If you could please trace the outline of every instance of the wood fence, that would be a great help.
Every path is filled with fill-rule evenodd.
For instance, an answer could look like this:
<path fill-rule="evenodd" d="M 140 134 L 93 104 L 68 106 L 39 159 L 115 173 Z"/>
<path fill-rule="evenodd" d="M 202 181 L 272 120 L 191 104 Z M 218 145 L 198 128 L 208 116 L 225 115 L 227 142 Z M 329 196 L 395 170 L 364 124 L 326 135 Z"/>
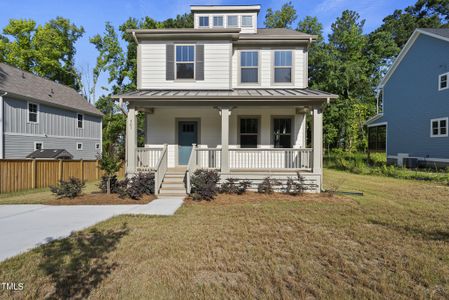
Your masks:
<path fill-rule="evenodd" d="M 58 183 L 61 179 L 66 180 L 70 177 L 75 177 L 85 181 L 95 181 L 100 179 L 102 173 L 98 166 L 98 161 L 94 160 L 19 160 L 9 159 L 7 160 L 0 160 L 0 193 L 6 193 L 39 188 L 45 188 Z M 122 168 L 117 175 L 124 178 L 124 168 Z"/>

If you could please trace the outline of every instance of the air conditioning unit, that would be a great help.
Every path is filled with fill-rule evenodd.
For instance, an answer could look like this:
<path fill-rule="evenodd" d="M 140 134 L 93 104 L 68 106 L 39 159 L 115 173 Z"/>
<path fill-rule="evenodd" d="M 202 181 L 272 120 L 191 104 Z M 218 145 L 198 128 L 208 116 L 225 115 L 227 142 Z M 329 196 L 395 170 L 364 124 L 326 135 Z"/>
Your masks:
<path fill-rule="evenodd" d="M 418 166 L 418 160 L 417 158 L 407 157 L 405 158 L 403 158 L 403 166 L 410 169 L 416 169 Z"/>

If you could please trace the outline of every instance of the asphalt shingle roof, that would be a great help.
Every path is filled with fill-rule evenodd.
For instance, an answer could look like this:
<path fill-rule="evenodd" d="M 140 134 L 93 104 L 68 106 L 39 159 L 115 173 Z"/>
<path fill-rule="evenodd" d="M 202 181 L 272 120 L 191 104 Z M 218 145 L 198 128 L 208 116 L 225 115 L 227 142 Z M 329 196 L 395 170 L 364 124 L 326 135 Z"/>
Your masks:
<path fill-rule="evenodd" d="M 66 108 L 72 110 L 88 113 L 95 115 L 102 116 L 101 112 L 91 104 L 75 90 L 72 88 L 38 76 L 3 63 L 0 63 L 0 91 L 6 92 L 33 99 L 48 104 Z"/>
<path fill-rule="evenodd" d="M 447 38 L 449 38 L 449 28 L 420 28 L 419 30 L 433 34 L 434 34 Z"/>
<path fill-rule="evenodd" d="M 67 158 L 71 159 L 74 157 L 69 152 L 64 149 L 38 149 L 40 150 L 36 150 L 28 155 L 27 158 L 46 159 L 54 159 L 63 158 L 67 159 Z"/>

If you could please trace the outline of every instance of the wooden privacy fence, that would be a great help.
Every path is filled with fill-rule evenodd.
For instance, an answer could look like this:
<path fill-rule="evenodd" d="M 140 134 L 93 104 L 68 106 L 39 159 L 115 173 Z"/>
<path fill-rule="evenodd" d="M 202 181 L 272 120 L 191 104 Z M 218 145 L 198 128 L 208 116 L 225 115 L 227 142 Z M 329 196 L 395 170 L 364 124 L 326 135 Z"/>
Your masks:
<path fill-rule="evenodd" d="M 66 180 L 70 177 L 75 177 L 85 181 L 94 181 L 100 179 L 102 172 L 98 167 L 98 161 L 94 160 L 11 160 L 0 160 L 0 193 L 5 193 L 38 188 L 45 188 L 58 183 L 61 179 Z M 120 177 L 124 177 L 124 167 L 116 174 Z"/>

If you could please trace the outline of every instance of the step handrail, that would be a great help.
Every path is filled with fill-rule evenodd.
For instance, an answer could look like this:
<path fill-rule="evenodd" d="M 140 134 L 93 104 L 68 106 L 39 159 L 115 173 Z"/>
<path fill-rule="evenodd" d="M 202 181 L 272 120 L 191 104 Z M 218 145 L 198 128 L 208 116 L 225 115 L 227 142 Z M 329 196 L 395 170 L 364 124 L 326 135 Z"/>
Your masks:
<path fill-rule="evenodd" d="M 155 180 L 155 184 L 154 191 L 155 195 L 158 195 L 159 193 L 160 188 L 162 184 L 163 179 L 167 171 L 168 165 L 168 158 L 167 149 L 168 147 L 166 143 L 165 145 L 164 143 L 162 152 L 156 165 L 154 174 Z"/>

